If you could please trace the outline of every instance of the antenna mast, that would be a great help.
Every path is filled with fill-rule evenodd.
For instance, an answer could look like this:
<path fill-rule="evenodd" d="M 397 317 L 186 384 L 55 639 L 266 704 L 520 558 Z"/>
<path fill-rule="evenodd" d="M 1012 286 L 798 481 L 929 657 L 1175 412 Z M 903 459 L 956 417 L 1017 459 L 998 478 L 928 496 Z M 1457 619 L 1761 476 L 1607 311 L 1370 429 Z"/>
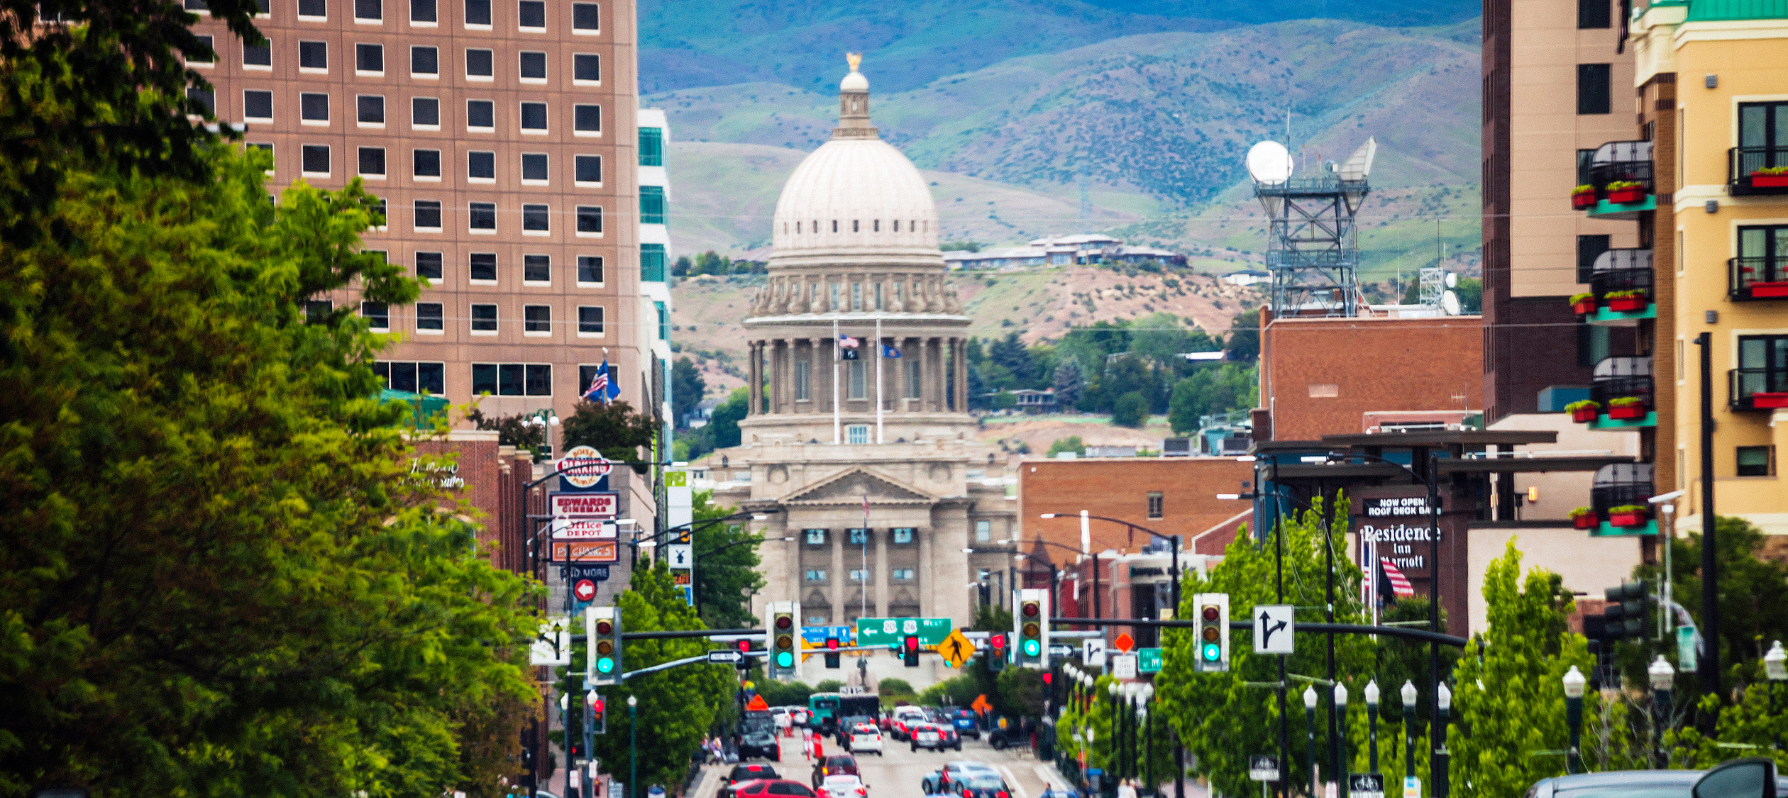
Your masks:
<path fill-rule="evenodd" d="M 1272 275 L 1271 308 L 1275 316 L 1293 315 L 1355 317 L 1363 307 L 1357 281 L 1358 256 L 1355 218 L 1369 189 L 1367 178 L 1376 150 L 1376 140 L 1369 138 L 1346 162 L 1297 176 L 1286 147 L 1270 140 L 1253 146 L 1248 155 L 1249 171 L 1254 180 L 1255 195 L 1269 216 L 1267 267 Z"/>

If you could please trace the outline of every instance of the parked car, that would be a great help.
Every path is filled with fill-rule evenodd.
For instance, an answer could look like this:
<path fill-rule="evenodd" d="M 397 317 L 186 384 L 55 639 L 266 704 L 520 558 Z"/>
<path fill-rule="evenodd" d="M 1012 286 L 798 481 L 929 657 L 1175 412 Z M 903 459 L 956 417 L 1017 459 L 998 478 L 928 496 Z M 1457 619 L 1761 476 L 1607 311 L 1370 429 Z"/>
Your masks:
<path fill-rule="evenodd" d="M 734 798 L 819 798 L 813 789 L 797 781 L 782 779 L 764 779 L 755 781 L 744 782 L 734 787 Z"/>
<path fill-rule="evenodd" d="M 950 724 L 954 726 L 960 736 L 971 736 L 979 740 L 981 736 L 976 715 L 973 711 L 965 708 L 955 708 L 947 711 L 946 715 Z"/>
<path fill-rule="evenodd" d="M 766 764 L 739 764 L 730 769 L 725 783 L 721 785 L 718 791 L 718 798 L 733 798 L 732 791 L 735 785 L 745 782 L 766 779 L 777 779 L 781 777 L 774 767 Z"/>
<path fill-rule="evenodd" d="M 875 752 L 879 756 L 885 754 L 882 736 L 879 729 L 872 723 L 859 723 L 854 725 L 846 744 L 847 749 L 854 754 L 871 751 Z"/>
<path fill-rule="evenodd" d="M 838 775 L 861 776 L 855 756 L 847 755 L 827 755 L 814 768 L 812 774 L 812 784 L 817 790 L 826 777 Z"/>
<path fill-rule="evenodd" d="M 1003 726 L 997 722 L 987 731 L 986 736 L 990 746 L 997 750 L 1002 750 L 1006 748 L 1023 746 L 1028 742 L 1022 722 L 1014 720 L 1007 720 Z"/>
<path fill-rule="evenodd" d="M 867 787 L 857 775 L 832 775 L 825 778 L 822 783 L 819 790 L 823 798 L 867 798 Z"/>
<path fill-rule="evenodd" d="M 775 761 L 780 761 L 780 746 L 778 738 L 772 732 L 761 729 L 752 729 L 743 735 L 738 746 L 738 755 L 741 762 L 753 758 L 760 758 Z"/>
<path fill-rule="evenodd" d="M 989 765 L 975 761 L 955 760 L 946 763 L 944 767 L 922 779 L 922 791 L 928 795 L 949 792 L 950 785 L 965 774 L 977 772 L 998 773 Z"/>
<path fill-rule="evenodd" d="M 1553 777 L 1538 781 L 1525 793 L 1526 798 L 1691 798 L 1693 788 L 1702 777 L 1712 771 L 1694 770 L 1645 770 L 1641 771 L 1614 771 Z M 1788 795 L 1788 780 L 1777 775 L 1776 788 L 1777 795 Z"/>

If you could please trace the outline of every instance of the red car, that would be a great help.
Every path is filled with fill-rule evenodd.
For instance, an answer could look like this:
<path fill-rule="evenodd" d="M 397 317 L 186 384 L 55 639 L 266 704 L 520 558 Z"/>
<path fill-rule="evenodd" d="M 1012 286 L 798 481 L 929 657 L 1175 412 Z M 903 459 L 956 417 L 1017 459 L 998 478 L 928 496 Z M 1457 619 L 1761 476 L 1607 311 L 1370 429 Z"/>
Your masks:
<path fill-rule="evenodd" d="M 746 782 L 780 778 L 780 774 L 771 765 L 755 764 L 738 764 L 733 767 L 729 773 L 726 782 L 718 791 L 719 798 L 732 798 L 735 786 Z"/>
<path fill-rule="evenodd" d="M 816 793 L 808 786 L 797 781 L 782 779 L 764 779 L 753 781 L 743 782 L 733 786 L 732 795 L 737 798 L 817 798 Z"/>

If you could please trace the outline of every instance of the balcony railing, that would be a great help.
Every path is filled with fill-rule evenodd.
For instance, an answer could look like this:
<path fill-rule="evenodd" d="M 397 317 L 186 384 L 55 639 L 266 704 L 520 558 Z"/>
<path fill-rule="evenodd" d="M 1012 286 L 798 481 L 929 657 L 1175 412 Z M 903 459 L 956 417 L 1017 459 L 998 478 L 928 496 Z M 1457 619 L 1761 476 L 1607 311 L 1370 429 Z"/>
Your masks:
<path fill-rule="evenodd" d="M 1641 400 L 1643 406 L 1648 412 L 1655 409 L 1654 386 L 1652 375 L 1652 359 L 1648 357 L 1609 357 L 1598 362 L 1592 372 L 1590 399 L 1598 403 L 1604 409 L 1610 408 L 1612 400 L 1624 397 L 1635 397 Z"/>
<path fill-rule="evenodd" d="M 1729 371 L 1730 405 L 1733 410 L 1743 411 L 1788 408 L 1788 368 L 1740 368 Z"/>
<path fill-rule="evenodd" d="M 1653 493 L 1653 466 L 1649 463 L 1617 463 L 1602 467 L 1593 478 L 1591 494 L 1591 505 L 1600 519 L 1606 521 L 1610 515 L 1609 510 L 1614 507 L 1633 505 L 1646 506 Z"/>
<path fill-rule="evenodd" d="M 1779 258 L 1771 256 L 1756 256 L 1729 259 L 1729 296 L 1734 300 L 1773 299 L 1788 299 L 1788 258 Z"/>
<path fill-rule="evenodd" d="M 1591 280 L 1592 291 L 1600 301 L 1612 293 L 1622 291 L 1642 291 L 1648 300 L 1653 296 L 1652 250 L 1646 249 L 1611 249 L 1598 256 L 1592 267 Z"/>
<path fill-rule="evenodd" d="M 1585 184 L 1595 186 L 1599 199 L 1614 203 L 1625 203 L 1609 189 L 1610 184 L 1630 182 L 1638 183 L 1641 196 L 1653 194 L 1654 188 L 1654 169 L 1652 159 L 1652 141 L 1621 141 L 1607 143 L 1598 148 L 1591 157 L 1581 180 Z"/>
<path fill-rule="evenodd" d="M 1729 148 L 1727 189 L 1731 195 L 1788 194 L 1788 174 L 1774 175 L 1758 174 L 1759 170 L 1771 168 L 1788 166 L 1788 146 L 1752 146 Z"/>

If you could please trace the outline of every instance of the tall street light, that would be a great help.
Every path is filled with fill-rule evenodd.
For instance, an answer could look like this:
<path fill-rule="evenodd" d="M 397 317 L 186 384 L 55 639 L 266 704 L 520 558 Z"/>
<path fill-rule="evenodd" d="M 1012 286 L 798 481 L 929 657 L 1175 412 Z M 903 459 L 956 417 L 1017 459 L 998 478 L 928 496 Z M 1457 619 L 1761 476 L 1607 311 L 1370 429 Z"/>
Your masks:
<path fill-rule="evenodd" d="M 1414 776 L 1416 772 L 1414 756 L 1415 748 L 1414 726 L 1416 705 L 1418 697 L 1418 691 L 1411 680 L 1407 680 L 1400 690 L 1400 695 L 1404 709 L 1404 717 L 1406 736 L 1406 762 L 1405 777 Z"/>
<path fill-rule="evenodd" d="M 1380 690 L 1373 679 L 1364 689 L 1364 693 L 1369 721 L 1369 772 L 1378 772 L 1378 755 L 1377 726 L 1380 701 Z"/>
<path fill-rule="evenodd" d="M 1562 678 L 1567 704 L 1567 722 L 1569 729 L 1569 742 L 1567 752 L 1567 774 L 1575 774 L 1583 772 L 1580 753 L 1580 742 L 1583 717 L 1583 697 L 1587 680 L 1574 664 Z"/>
<path fill-rule="evenodd" d="M 1064 544 L 1039 539 L 1033 542 L 1048 546 L 1053 546 L 1091 558 L 1092 564 L 1093 584 L 1092 588 L 1093 602 L 1093 619 L 1101 618 L 1101 603 L 1099 573 L 1099 555 L 1095 552 L 1090 552 Z M 1054 513 L 1044 513 L 1039 516 L 1043 519 L 1067 518 L 1071 516 Z M 1010 539 L 999 539 L 1000 543 L 1014 542 L 1022 544 L 1022 541 L 1014 541 Z M 1052 595 L 1051 608 L 1055 607 L 1056 603 Z"/>
<path fill-rule="evenodd" d="M 1673 684 L 1676 672 L 1664 656 L 1658 655 L 1647 671 L 1650 684 L 1653 691 L 1653 764 L 1655 769 L 1666 769 L 1668 765 L 1664 736 L 1670 722 Z"/>
<path fill-rule="evenodd" d="M 629 760 L 630 772 L 627 787 L 627 795 L 631 798 L 635 798 L 639 795 L 637 783 L 637 696 L 630 695 L 627 700 L 630 730 L 629 753 Z"/>
<path fill-rule="evenodd" d="M 1306 710 L 1307 728 L 1307 734 L 1309 749 L 1309 765 L 1311 769 L 1311 785 L 1310 796 L 1322 795 L 1319 784 L 1319 766 L 1317 760 L 1317 752 L 1315 728 L 1315 711 L 1318 701 L 1318 696 L 1313 686 L 1307 686 L 1302 696 Z"/>
<path fill-rule="evenodd" d="M 1446 738 L 1452 694 L 1445 682 L 1439 682 L 1436 687 L 1436 703 L 1439 726 L 1437 737 L 1439 744 L 1436 754 L 1436 759 L 1441 765 L 1430 773 L 1434 783 L 1432 793 L 1437 798 L 1446 798 L 1450 793 L 1449 775 L 1447 765 L 1450 754 L 1446 746 Z"/>
<path fill-rule="evenodd" d="M 1785 652 L 1780 640 L 1776 640 L 1763 659 L 1767 678 L 1770 682 L 1770 706 L 1772 717 L 1775 713 L 1777 689 L 1784 680 L 1788 680 L 1788 652 Z M 1780 741 L 1776 740 L 1776 747 L 1781 748 Z"/>
<path fill-rule="evenodd" d="M 1340 752 L 1336 762 L 1334 775 L 1339 785 L 1340 798 L 1348 798 L 1348 759 L 1345 742 L 1346 734 L 1346 710 L 1349 694 L 1345 685 L 1337 681 L 1333 691 L 1333 699 L 1339 718 L 1339 733 L 1336 737 Z"/>

